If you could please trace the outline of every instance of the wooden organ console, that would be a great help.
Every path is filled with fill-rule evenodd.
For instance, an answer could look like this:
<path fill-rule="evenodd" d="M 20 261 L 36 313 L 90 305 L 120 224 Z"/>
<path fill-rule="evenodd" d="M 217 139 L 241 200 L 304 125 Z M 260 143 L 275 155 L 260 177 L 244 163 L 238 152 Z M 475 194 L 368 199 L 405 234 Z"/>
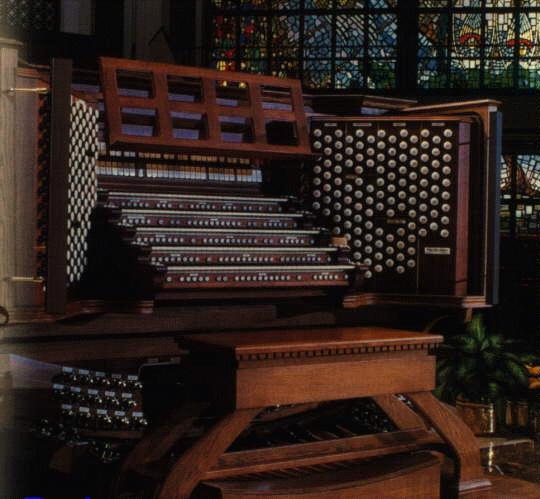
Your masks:
<path fill-rule="evenodd" d="M 433 107 L 410 106 L 390 115 L 342 117 L 313 113 L 308 122 L 298 81 L 144 62 L 103 58 L 100 63 L 101 88 L 72 87 L 70 63 L 57 60 L 52 69 L 49 95 L 42 98 L 40 120 L 40 264 L 48 312 L 60 318 L 79 311 L 132 310 L 157 313 L 168 305 L 269 301 L 321 298 L 335 308 L 357 308 L 369 305 L 464 308 L 495 303 L 496 173 L 500 119 L 496 103 L 482 102 Z M 171 412 L 149 419 L 149 427 L 123 460 L 111 497 L 208 498 L 289 498 L 426 497 L 492 497 L 480 463 L 479 447 L 470 431 L 450 409 L 430 395 L 435 385 L 435 353 L 442 336 L 387 328 L 311 324 L 304 327 L 257 328 L 225 332 L 229 324 L 219 324 L 204 334 L 174 334 L 182 353 L 182 399 Z M 146 426 L 144 399 L 102 386 L 102 375 L 64 371 L 52 386 L 66 418 L 102 437 L 130 438 Z M 454 461 L 448 473 L 442 454 Z"/>

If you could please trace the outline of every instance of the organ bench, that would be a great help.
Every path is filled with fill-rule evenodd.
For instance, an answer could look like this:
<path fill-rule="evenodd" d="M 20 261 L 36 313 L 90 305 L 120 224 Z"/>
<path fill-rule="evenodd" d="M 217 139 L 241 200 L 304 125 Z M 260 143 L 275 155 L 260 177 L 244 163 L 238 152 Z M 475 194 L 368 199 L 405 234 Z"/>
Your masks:
<path fill-rule="evenodd" d="M 244 331 L 236 333 L 187 335 L 179 338 L 178 344 L 190 351 L 190 377 L 194 394 L 206 392 L 221 416 L 211 428 L 170 463 L 165 474 L 159 477 L 159 498 L 164 499 L 195 497 L 300 497 L 321 498 L 340 492 L 340 497 L 376 497 L 384 491 L 384 497 L 439 497 L 439 461 L 424 450 L 435 447 L 446 449 L 456 464 L 451 487 L 456 494 L 478 497 L 491 486 L 481 468 L 479 448 L 472 433 L 456 415 L 429 392 L 435 387 L 435 349 L 442 340 L 442 336 L 393 329 L 356 327 Z M 291 445 L 236 451 L 228 450 L 242 432 L 258 418 L 268 417 L 267 411 L 283 406 L 289 411 L 333 400 L 355 399 L 370 396 L 395 426 L 395 431 L 359 436 L 350 431 L 346 438 L 307 439 Z M 188 429 L 186 413 L 181 410 L 177 424 L 172 419 L 143 438 L 128 457 L 118 480 L 118 488 L 129 472 L 147 469 L 164 458 Z M 401 480 L 393 481 L 397 473 L 406 476 L 410 472 L 416 478 L 405 491 L 397 487 Z M 342 476 L 340 483 L 322 483 L 325 474 L 331 482 Z"/>

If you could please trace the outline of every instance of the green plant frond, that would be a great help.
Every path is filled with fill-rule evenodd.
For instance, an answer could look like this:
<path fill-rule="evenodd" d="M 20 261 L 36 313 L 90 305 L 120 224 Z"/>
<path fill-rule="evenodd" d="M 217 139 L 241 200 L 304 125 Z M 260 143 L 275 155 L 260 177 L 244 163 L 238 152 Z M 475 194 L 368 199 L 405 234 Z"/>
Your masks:
<path fill-rule="evenodd" d="M 438 378 L 442 380 L 445 380 L 450 378 L 455 377 L 455 366 L 453 365 L 447 365 L 443 366 L 438 366 L 437 373 Z"/>
<path fill-rule="evenodd" d="M 489 368 L 496 368 L 497 365 L 500 359 L 500 355 L 497 353 L 487 350 L 489 351 L 487 351 L 483 353 L 483 357 L 484 361 Z"/>
<path fill-rule="evenodd" d="M 459 350 L 464 353 L 471 354 L 475 353 L 478 349 L 478 342 L 474 339 L 476 338 L 466 336 L 462 336 L 459 340 Z"/>
<path fill-rule="evenodd" d="M 486 336 L 486 331 L 483 322 L 482 315 L 476 314 L 467 325 L 466 331 L 480 344 Z"/>
<path fill-rule="evenodd" d="M 497 383 L 493 382 L 491 382 L 487 384 L 487 398 L 492 401 L 497 399 L 501 394 L 502 392 L 501 386 Z"/>
<path fill-rule="evenodd" d="M 513 342 L 507 342 L 501 334 L 490 334 L 485 327 L 482 316 L 478 314 L 466 324 L 465 333 L 448 338 L 440 350 L 437 362 L 437 377 L 438 385 L 436 393 L 443 399 L 450 400 L 458 395 L 473 401 L 495 401 L 501 399 L 505 393 L 523 394 L 527 393 L 529 375 L 524 363 L 540 364 L 540 359 L 536 356 L 526 356 L 512 353 L 518 349 L 509 347 Z"/>
<path fill-rule="evenodd" d="M 520 357 L 523 362 L 523 363 L 531 365 L 540 365 L 540 359 L 537 355 L 531 354 L 524 354 L 520 356 Z"/>
<path fill-rule="evenodd" d="M 528 377 L 527 372 L 521 364 L 517 364 L 512 361 L 507 361 L 505 364 L 509 374 L 517 383 L 527 387 L 528 384 Z"/>
<path fill-rule="evenodd" d="M 488 336 L 480 342 L 478 349 L 481 352 L 483 352 L 491 348 L 491 343 Z"/>
<path fill-rule="evenodd" d="M 512 361 L 516 363 L 524 366 L 525 362 L 524 363 L 523 357 L 520 356 L 510 352 L 504 352 L 503 355 L 505 359 Z"/>
<path fill-rule="evenodd" d="M 500 335 L 492 335 L 488 337 L 490 344 L 491 348 L 497 350 L 501 350 L 504 345 L 504 340 L 502 336 Z"/>

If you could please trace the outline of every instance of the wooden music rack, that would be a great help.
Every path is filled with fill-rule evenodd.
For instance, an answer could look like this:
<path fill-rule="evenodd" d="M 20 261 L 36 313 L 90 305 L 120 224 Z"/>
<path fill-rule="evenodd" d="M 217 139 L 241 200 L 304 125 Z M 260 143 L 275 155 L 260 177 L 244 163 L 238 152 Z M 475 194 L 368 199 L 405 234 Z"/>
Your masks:
<path fill-rule="evenodd" d="M 100 58 L 100 68 L 108 127 L 110 146 L 150 150 L 203 152 L 209 154 L 255 155 L 259 157 L 274 158 L 311 157 L 301 85 L 297 80 L 285 79 L 231 72 L 224 73 L 216 70 L 111 58 Z M 283 144 L 279 139 L 273 141 L 268 131 L 277 123 L 292 128 L 296 143 Z M 146 132 L 138 134 L 136 126 L 147 126 Z M 136 125 L 128 132 L 128 124 Z M 280 96 L 276 102 L 276 91 Z M 237 137 L 228 136 L 229 132 Z"/>

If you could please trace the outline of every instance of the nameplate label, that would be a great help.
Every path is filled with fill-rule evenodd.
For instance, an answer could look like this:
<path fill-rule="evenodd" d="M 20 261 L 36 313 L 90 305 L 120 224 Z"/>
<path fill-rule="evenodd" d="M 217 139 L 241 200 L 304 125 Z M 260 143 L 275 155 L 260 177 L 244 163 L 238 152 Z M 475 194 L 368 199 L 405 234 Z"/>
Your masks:
<path fill-rule="evenodd" d="M 451 253 L 451 249 L 448 247 L 426 247 L 425 250 L 425 254 L 428 255 L 440 255 L 449 256 Z"/>

